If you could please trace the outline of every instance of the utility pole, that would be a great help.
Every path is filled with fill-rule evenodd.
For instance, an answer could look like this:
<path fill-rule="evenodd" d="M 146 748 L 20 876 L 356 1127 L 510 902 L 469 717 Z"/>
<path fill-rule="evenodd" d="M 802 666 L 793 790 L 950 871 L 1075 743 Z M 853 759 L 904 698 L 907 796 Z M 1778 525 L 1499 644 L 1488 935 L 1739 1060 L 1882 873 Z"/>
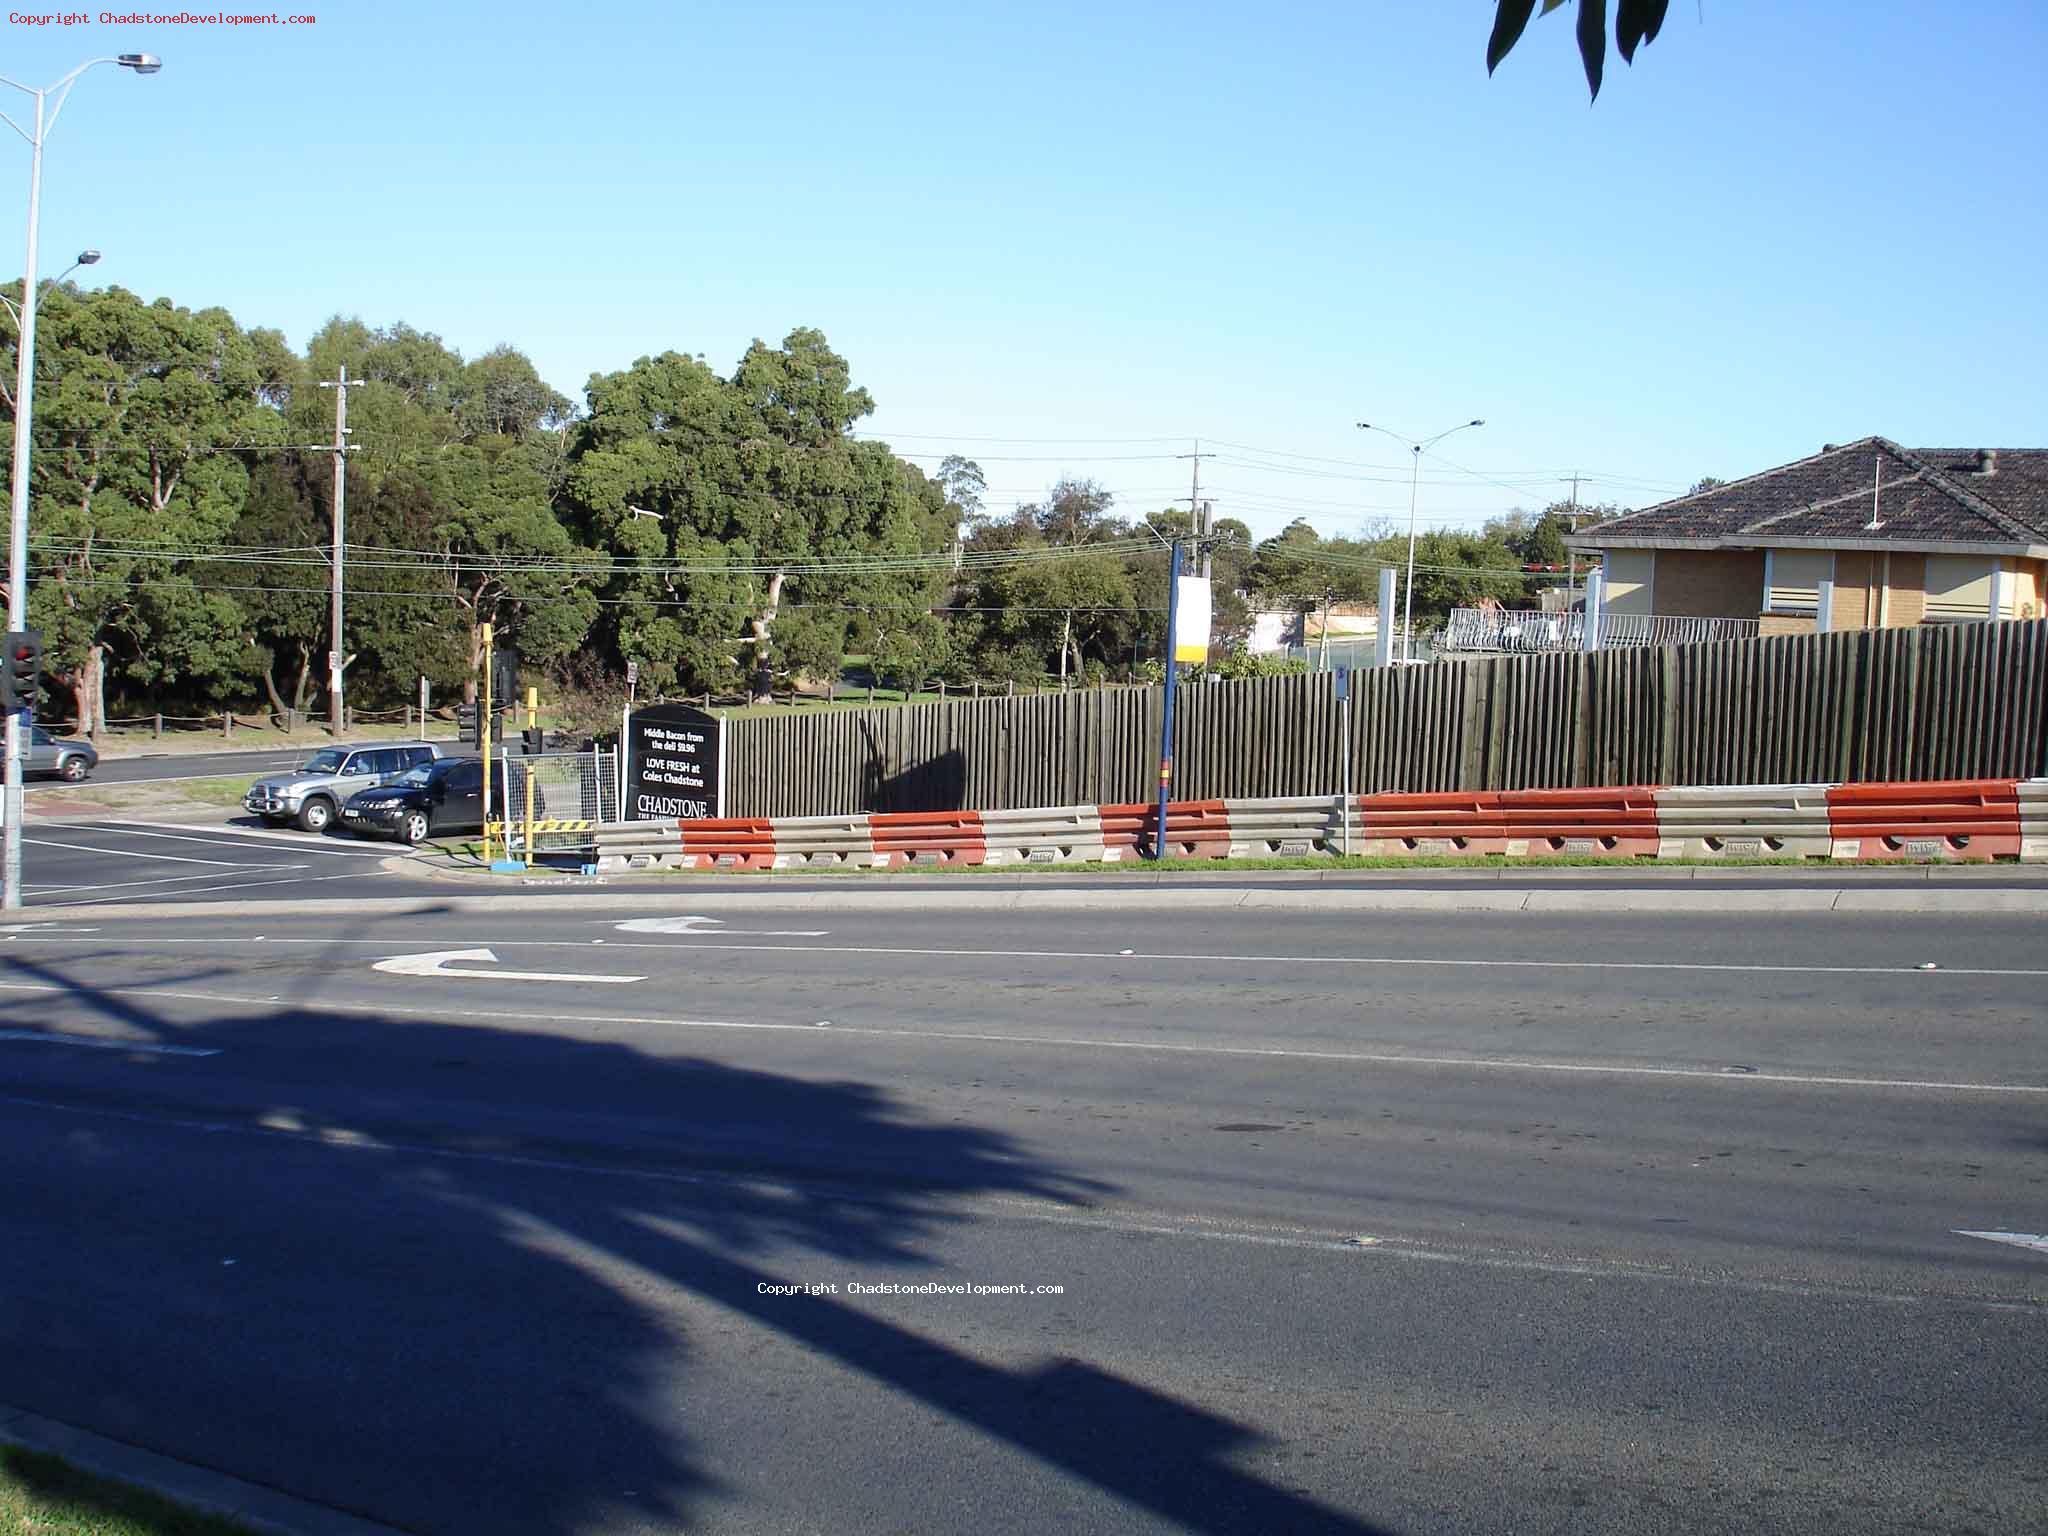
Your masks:
<path fill-rule="evenodd" d="M 329 731 L 337 737 L 343 733 L 344 708 L 343 687 L 343 608 L 345 532 L 345 454 L 349 451 L 346 400 L 350 383 L 344 363 L 335 381 L 320 381 L 319 388 L 336 390 L 336 419 L 333 449 L 333 517 L 329 670 Z"/>
<path fill-rule="evenodd" d="M 1570 510 L 1568 516 L 1568 532 L 1575 535 L 1577 530 L 1579 477 L 1579 472 L 1574 472 L 1570 480 L 1571 489 Z M 1577 585 L 1576 562 L 1576 550 L 1568 545 L 1568 580 L 1566 596 L 1566 613 L 1568 617 L 1573 592 Z"/>
<path fill-rule="evenodd" d="M 1212 574 L 1209 539 L 1209 523 L 1214 505 L 1202 503 L 1199 485 L 1199 472 L 1202 459 L 1216 455 L 1201 451 L 1196 438 L 1191 454 L 1175 455 L 1181 459 L 1192 460 L 1192 473 L 1190 501 L 1192 533 L 1200 553 L 1200 575 L 1206 579 Z"/>

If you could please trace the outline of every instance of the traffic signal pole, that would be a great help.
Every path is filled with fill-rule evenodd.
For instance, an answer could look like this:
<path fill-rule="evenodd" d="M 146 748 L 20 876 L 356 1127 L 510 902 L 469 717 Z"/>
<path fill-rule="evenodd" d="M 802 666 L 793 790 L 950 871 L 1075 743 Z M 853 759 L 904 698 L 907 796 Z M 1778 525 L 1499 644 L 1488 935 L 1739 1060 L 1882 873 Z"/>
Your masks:
<path fill-rule="evenodd" d="M 0 655 L 0 711 L 5 713 L 7 751 L 4 902 L 0 904 L 13 910 L 21 907 L 21 819 L 24 811 L 20 770 L 25 744 L 20 736 L 24 727 L 32 721 L 34 705 L 39 693 L 43 653 L 40 631 L 18 630 L 6 634 L 4 655 Z"/>
<path fill-rule="evenodd" d="M 494 627 L 488 623 L 482 626 L 483 650 L 483 690 L 478 718 L 482 745 L 481 750 L 483 766 L 483 863 L 489 865 L 491 849 L 491 761 L 493 706 L 492 696 Z"/>

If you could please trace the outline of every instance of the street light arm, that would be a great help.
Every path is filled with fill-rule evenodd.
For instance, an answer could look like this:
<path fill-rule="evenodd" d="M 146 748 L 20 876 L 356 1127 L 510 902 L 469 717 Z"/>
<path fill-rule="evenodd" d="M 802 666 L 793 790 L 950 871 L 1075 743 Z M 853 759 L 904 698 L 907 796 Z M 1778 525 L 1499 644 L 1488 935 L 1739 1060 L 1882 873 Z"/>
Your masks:
<path fill-rule="evenodd" d="M 10 77 L 0 76 L 0 83 L 37 99 L 39 107 L 46 98 L 55 97 L 55 105 L 50 108 L 47 120 L 40 124 L 41 137 L 45 139 L 53 128 L 72 87 L 83 73 L 99 64 L 125 65 L 124 59 L 116 56 L 105 56 L 85 61 L 54 83 L 40 89 L 26 85 Z M 0 117 L 28 143 L 35 145 L 39 142 L 37 136 L 24 129 L 7 114 L 0 112 Z"/>

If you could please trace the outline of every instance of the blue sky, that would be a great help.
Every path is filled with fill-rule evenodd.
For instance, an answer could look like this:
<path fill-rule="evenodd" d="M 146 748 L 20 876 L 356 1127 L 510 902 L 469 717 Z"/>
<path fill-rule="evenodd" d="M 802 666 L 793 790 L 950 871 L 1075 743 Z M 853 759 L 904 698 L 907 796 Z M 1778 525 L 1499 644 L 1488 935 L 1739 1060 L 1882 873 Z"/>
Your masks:
<path fill-rule="evenodd" d="M 6 24 L 0 73 L 44 85 L 93 55 L 147 49 L 166 61 L 154 78 L 101 67 L 85 77 L 49 142 L 43 209 L 44 274 L 87 244 L 107 253 L 92 278 L 281 329 L 295 346 L 335 312 L 431 329 L 467 355 L 510 341 L 574 398 L 589 375 L 671 348 L 729 369 L 751 338 L 821 327 L 881 404 L 869 427 L 910 455 L 962 452 L 983 462 L 999 507 L 1035 496 L 1063 472 L 1100 479 L 1132 514 L 1186 494 L 1190 439 L 1225 455 L 1204 464 L 1204 491 L 1263 535 L 1301 514 L 1329 533 L 1407 514 L 1406 455 L 1352 423 L 1376 419 L 1418 436 L 1485 416 L 1424 464 L 1422 524 L 1462 524 L 1557 497 L 1576 468 L 1588 500 L 1645 505 L 1705 474 L 1739 476 L 1872 431 L 1925 445 L 2048 445 L 2048 308 L 2040 278 L 2048 237 L 2037 159 L 2048 140 L 2048 8 L 2027 0 L 1945 7 L 1676 0 L 1664 33 L 1587 104 L 1567 14 L 1540 19 L 1491 81 L 1482 66 L 1491 5 L 1037 5 L 973 10 L 909 0 L 893 5 L 407 5 L 294 0 L 319 16 L 307 27 Z M 0 163 L 0 252 L 19 269 L 28 149 L 8 134 Z"/>

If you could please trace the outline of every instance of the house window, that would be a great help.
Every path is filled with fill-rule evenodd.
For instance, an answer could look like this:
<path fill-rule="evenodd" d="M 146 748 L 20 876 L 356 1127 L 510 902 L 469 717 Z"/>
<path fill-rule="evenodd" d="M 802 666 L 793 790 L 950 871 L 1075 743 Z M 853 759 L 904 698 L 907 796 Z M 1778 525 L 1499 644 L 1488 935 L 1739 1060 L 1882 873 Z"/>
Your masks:
<path fill-rule="evenodd" d="M 1827 551 L 1766 550 L 1766 611 L 1781 614 L 1817 614 L 1820 583 L 1834 580 L 1834 553 Z"/>
<path fill-rule="evenodd" d="M 1928 622 L 1960 622 L 1983 621 L 1991 617 L 1998 560 L 1990 556 L 1956 556 L 1930 555 L 1926 561 L 1924 619 Z"/>

